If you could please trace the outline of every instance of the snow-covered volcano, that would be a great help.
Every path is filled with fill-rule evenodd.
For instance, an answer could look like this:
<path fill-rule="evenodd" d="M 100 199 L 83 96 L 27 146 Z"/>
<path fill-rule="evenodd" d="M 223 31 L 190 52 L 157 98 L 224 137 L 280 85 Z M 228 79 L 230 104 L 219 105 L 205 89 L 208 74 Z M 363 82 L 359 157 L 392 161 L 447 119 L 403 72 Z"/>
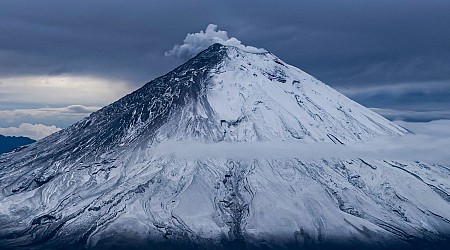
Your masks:
<path fill-rule="evenodd" d="M 349 99 L 301 70 L 285 63 L 269 52 L 249 52 L 236 47 L 215 44 L 173 71 L 148 83 L 141 88 L 68 128 L 15 152 L 0 156 L 0 246 L 25 249 L 142 247 L 151 246 L 209 248 L 257 248 L 300 247 L 313 248 L 329 246 L 426 247 L 437 242 L 445 244 L 450 234 L 450 166 L 423 162 L 404 162 L 380 159 L 322 157 L 307 160 L 300 154 L 293 157 L 283 157 L 265 152 L 266 157 L 235 158 L 225 150 L 220 157 L 182 157 L 156 149 L 165 142 L 180 143 L 185 146 L 201 144 L 253 145 L 260 143 L 293 146 L 292 142 L 310 145 L 321 143 L 348 145 L 382 136 L 401 136 L 409 132 Z"/>

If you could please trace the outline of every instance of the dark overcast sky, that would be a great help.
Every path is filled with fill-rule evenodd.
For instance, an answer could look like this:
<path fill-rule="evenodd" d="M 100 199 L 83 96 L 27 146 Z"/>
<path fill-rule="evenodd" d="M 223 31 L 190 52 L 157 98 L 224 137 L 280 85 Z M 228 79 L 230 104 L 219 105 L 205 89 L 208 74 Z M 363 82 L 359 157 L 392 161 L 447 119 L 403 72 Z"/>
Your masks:
<path fill-rule="evenodd" d="M 180 58 L 164 57 L 164 52 L 181 43 L 187 34 L 204 30 L 208 24 L 213 23 L 248 45 L 267 49 L 285 61 L 302 69 L 366 106 L 374 108 L 391 109 L 389 117 L 410 120 L 429 120 L 450 117 L 450 1 L 397 0 L 357 1 L 158 1 L 79 0 L 75 1 L 48 0 L 32 1 L 16 0 L 12 1 L 0 0 L 0 97 L 6 94 L 1 91 L 1 79 L 12 79 L 21 77 L 70 75 L 75 76 L 89 76 L 123 81 L 135 88 L 168 71 L 183 62 Z M 3 109 L 34 105 L 31 99 L 27 104 L 0 99 Z M 90 103 L 69 103 L 77 105 L 86 105 Z M 45 106 L 42 102 L 35 106 Z"/>

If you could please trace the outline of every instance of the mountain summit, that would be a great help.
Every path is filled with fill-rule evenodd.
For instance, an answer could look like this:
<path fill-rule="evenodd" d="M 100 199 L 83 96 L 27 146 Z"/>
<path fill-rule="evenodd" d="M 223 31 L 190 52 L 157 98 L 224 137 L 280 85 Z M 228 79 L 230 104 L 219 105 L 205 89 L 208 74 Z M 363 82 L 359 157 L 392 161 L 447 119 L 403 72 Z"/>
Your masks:
<path fill-rule="evenodd" d="M 343 147 L 383 136 L 401 136 L 409 132 L 348 98 L 306 73 L 284 62 L 269 52 L 249 52 L 236 47 L 214 44 L 181 66 L 73 125 L 18 151 L 0 156 L 0 246 L 25 249 L 74 248 L 190 247 L 195 248 L 317 248 L 329 246 L 399 247 L 427 247 L 436 242 L 446 243 L 450 234 L 450 172 L 448 166 L 422 162 L 403 162 L 380 159 L 321 157 L 317 159 L 304 159 L 301 154 L 291 158 L 268 153 L 263 157 L 236 158 L 225 150 L 220 158 L 206 155 L 200 158 L 158 153 L 158 146 L 168 142 L 182 143 L 186 148 L 199 143 L 212 148 L 217 144 L 253 146 L 257 144 L 298 145 L 335 144 Z"/>

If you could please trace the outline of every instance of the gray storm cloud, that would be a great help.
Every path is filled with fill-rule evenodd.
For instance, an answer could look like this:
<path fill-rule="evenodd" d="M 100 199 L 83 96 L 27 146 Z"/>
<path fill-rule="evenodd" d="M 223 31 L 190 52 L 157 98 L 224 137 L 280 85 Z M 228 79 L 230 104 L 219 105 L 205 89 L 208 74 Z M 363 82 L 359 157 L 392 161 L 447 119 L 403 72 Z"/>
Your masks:
<path fill-rule="evenodd" d="M 173 56 L 181 58 L 189 58 L 194 56 L 200 52 L 204 50 L 213 44 L 217 43 L 234 46 L 238 47 L 246 51 L 253 52 L 265 52 L 265 50 L 263 49 L 243 45 L 237 38 L 233 37 L 229 38 L 227 31 L 219 30 L 217 25 L 213 24 L 209 24 L 205 31 L 201 31 L 197 33 L 189 33 L 184 40 L 182 45 L 176 45 L 169 51 L 165 52 L 165 56 Z"/>

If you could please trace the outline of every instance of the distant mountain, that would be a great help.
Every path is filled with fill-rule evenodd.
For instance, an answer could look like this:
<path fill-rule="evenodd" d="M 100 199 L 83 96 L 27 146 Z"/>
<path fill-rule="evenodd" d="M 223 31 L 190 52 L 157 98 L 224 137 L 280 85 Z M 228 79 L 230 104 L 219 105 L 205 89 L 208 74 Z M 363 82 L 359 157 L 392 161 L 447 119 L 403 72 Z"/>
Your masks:
<path fill-rule="evenodd" d="M 310 75 L 284 62 L 269 52 L 254 53 L 237 47 L 214 44 L 186 63 L 68 128 L 53 134 L 17 152 L 0 155 L 0 247 L 15 249 L 92 249 L 155 249 L 154 246 L 183 247 L 188 246 L 199 249 L 248 249 L 255 248 L 332 249 L 357 245 L 357 249 L 403 248 L 407 249 L 430 248 L 436 242 L 446 242 L 450 237 L 450 169 L 448 165 L 430 162 L 377 159 L 360 156 L 335 157 L 327 155 L 312 159 L 300 153 L 287 157 L 267 150 L 260 153 L 261 157 L 236 157 L 231 150 L 239 147 L 245 154 L 257 149 L 254 145 L 282 145 L 282 151 L 300 144 L 304 147 L 330 145 L 344 149 L 351 145 L 382 137 L 399 138 L 409 132 L 339 93 Z M 167 152 L 175 148 L 188 149 L 202 156 L 181 156 Z"/>
<path fill-rule="evenodd" d="M 33 143 L 35 140 L 25 137 L 19 136 L 21 137 L 11 136 L 6 136 L 0 135 L 0 154 L 12 151 L 13 149 Z"/>

